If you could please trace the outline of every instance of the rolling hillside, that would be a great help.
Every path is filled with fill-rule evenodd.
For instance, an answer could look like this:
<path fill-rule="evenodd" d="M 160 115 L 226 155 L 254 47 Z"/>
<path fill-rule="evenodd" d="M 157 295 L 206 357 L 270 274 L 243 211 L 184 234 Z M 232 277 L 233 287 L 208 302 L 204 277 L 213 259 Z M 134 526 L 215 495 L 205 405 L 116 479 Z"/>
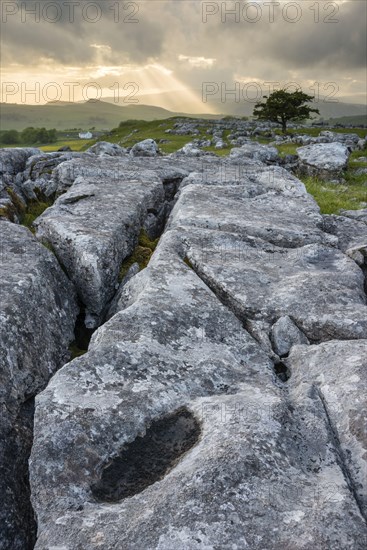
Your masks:
<path fill-rule="evenodd" d="M 86 130 L 93 127 L 97 130 L 107 130 L 117 126 L 121 121 L 132 120 L 143 120 L 148 121 L 165 119 L 176 116 L 190 116 L 194 118 L 214 119 L 226 115 L 239 117 L 244 116 L 252 116 L 254 103 L 229 101 L 222 103 L 217 99 L 209 99 L 207 104 L 203 103 L 203 112 L 208 104 L 208 110 L 215 110 L 223 115 L 216 115 L 205 113 L 188 114 L 182 111 L 167 110 L 160 106 L 150 104 L 151 100 L 158 101 L 157 96 L 144 96 L 144 100 L 149 104 L 126 105 L 113 103 L 111 98 L 106 98 L 102 101 L 90 100 L 83 103 L 53 102 L 43 105 L 29 105 L 0 103 L 0 130 L 7 130 L 12 129 L 21 130 L 29 126 L 52 128 L 59 130 L 75 128 Z M 325 103 L 321 102 L 316 105 L 320 110 L 320 115 L 324 120 L 336 119 L 332 122 L 366 124 L 366 106 L 359 104 L 339 103 Z M 178 95 L 174 107 L 185 105 L 184 98 Z"/>
<path fill-rule="evenodd" d="M 207 102 L 202 102 L 202 110 L 234 116 L 252 116 L 254 107 L 256 101 L 244 100 L 240 95 L 240 101 L 235 101 L 234 95 L 229 93 L 222 103 L 220 94 L 219 92 L 214 95 L 207 95 Z M 331 118 L 335 118 L 359 116 L 367 116 L 367 106 L 362 103 L 351 103 L 348 98 L 342 99 L 338 98 L 338 101 L 331 101 L 321 96 L 318 101 L 312 105 L 320 110 L 320 117 L 326 120 Z M 198 109 L 197 101 L 190 103 L 190 98 L 187 98 L 184 92 L 178 91 L 176 92 L 165 92 L 157 94 L 148 94 L 140 96 L 139 101 L 145 105 L 163 107 L 167 107 L 172 111 L 182 110 L 182 105 L 186 106 L 184 110 L 191 113 L 196 113 Z M 114 97 L 104 97 L 103 102 L 114 103 Z M 201 99 L 202 95 L 201 90 L 195 90 L 196 97 Z M 124 105 L 121 100 L 120 106 Z"/>
<path fill-rule="evenodd" d="M 88 101 L 84 103 L 77 103 L 55 102 L 43 105 L 0 104 L 1 130 L 13 129 L 21 130 L 29 126 L 52 128 L 60 130 L 75 128 L 87 129 L 93 127 L 97 129 L 108 129 L 116 126 L 120 121 L 132 119 L 141 119 L 148 120 L 165 119 L 176 114 L 159 107 L 140 105 L 119 106 L 102 101 Z"/>

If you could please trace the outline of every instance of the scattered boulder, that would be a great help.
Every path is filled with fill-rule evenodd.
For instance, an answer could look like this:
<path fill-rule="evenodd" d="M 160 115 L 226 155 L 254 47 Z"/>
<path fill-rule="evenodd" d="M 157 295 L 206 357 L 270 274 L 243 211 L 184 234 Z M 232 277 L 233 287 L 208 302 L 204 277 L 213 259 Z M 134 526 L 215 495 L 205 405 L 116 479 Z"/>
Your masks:
<path fill-rule="evenodd" d="M 99 156 L 101 155 L 116 156 L 123 156 L 127 154 L 127 149 L 119 146 L 118 144 L 108 142 L 100 141 L 95 144 L 86 150 L 88 153 L 92 153 Z"/>
<path fill-rule="evenodd" d="M 189 142 L 184 146 L 180 149 L 178 150 L 176 154 L 179 155 L 192 156 L 197 157 L 201 156 L 205 154 L 198 146 L 191 142 Z"/>
<path fill-rule="evenodd" d="M 356 134 L 334 132 L 326 130 L 320 132 L 320 137 L 327 139 L 329 143 L 337 142 L 341 143 L 347 147 L 351 150 L 354 150 L 359 148 L 358 144 L 361 138 Z"/>
<path fill-rule="evenodd" d="M 246 143 L 239 148 L 233 148 L 230 153 L 230 158 L 242 157 L 251 158 L 262 162 L 269 163 L 275 163 L 278 159 L 278 152 L 275 147 L 263 145 L 256 142 L 250 142 Z"/>
<path fill-rule="evenodd" d="M 178 122 L 174 124 L 174 128 L 169 130 L 166 130 L 166 133 L 169 133 L 177 135 L 197 135 L 199 134 L 199 130 L 197 127 L 196 123 L 186 122 Z"/>
<path fill-rule="evenodd" d="M 225 144 L 223 140 L 220 139 L 216 141 L 215 145 L 215 149 L 221 149 L 225 148 L 226 145 Z"/>
<path fill-rule="evenodd" d="M 130 155 L 134 157 L 156 157 L 159 151 L 156 142 L 152 139 L 146 139 L 137 143 L 132 147 L 130 151 Z"/>
<path fill-rule="evenodd" d="M 326 143 L 324 144 L 318 144 L 297 148 L 297 153 L 301 162 L 300 167 L 301 170 L 310 175 L 318 175 L 322 177 L 340 177 L 347 166 L 350 153 L 347 147 L 340 143 Z"/>

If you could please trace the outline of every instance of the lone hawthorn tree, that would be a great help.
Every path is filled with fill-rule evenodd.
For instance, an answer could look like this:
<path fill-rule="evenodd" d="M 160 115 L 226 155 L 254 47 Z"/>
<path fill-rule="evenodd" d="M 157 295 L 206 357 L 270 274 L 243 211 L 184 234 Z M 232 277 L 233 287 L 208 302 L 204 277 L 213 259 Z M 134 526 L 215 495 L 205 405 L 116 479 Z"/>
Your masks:
<path fill-rule="evenodd" d="M 263 96 L 267 101 L 256 103 L 253 114 L 260 120 L 267 120 L 278 123 L 282 125 L 282 132 L 286 134 L 287 128 L 287 122 L 292 121 L 300 121 L 308 119 L 312 112 L 319 114 L 319 110 L 312 108 L 306 104 L 314 99 L 313 97 L 306 94 L 301 91 L 289 92 L 285 90 L 276 90 L 268 96 Z"/>

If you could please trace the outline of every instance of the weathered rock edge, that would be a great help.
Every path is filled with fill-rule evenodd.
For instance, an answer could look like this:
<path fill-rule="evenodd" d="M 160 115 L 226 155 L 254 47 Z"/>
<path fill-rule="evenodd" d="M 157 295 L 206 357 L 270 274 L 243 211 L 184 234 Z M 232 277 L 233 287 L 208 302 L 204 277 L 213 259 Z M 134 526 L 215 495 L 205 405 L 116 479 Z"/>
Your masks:
<path fill-rule="evenodd" d="M 0 331 L 0 401 L 1 409 L 0 432 L 0 463 L 1 473 L 0 488 L 2 499 L 0 518 L 0 547 L 23 550 L 34 547 L 35 525 L 30 501 L 28 477 L 28 459 L 32 443 L 33 427 L 33 408 L 34 396 L 44 388 L 54 372 L 68 359 L 67 348 L 73 338 L 74 324 L 77 313 L 76 296 L 73 286 L 61 269 L 52 253 L 40 244 L 27 229 L 3 220 L 0 224 L 1 233 L 0 250 L 1 261 L 0 274 L 1 300 Z"/>

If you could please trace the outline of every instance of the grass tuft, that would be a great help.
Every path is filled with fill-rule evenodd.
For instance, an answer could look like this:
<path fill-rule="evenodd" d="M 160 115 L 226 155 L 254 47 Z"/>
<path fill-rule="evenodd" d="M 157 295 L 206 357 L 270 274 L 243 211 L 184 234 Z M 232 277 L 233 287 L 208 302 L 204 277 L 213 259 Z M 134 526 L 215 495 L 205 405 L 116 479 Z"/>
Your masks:
<path fill-rule="evenodd" d="M 193 266 L 191 262 L 187 256 L 185 256 L 183 261 L 184 261 L 185 264 L 191 269 L 193 269 Z"/>
<path fill-rule="evenodd" d="M 35 234 L 35 229 L 33 223 L 43 212 L 53 204 L 53 198 L 48 200 L 38 201 L 39 200 L 30 201 L 27 206 L 25 211 L 21 218 L 21 223 L 29 229 Z"/>
<path fill-rule="evenodd" d="M 302 179 L 308 192 L 314 197 L 320 208 L 321 214 L 337 214 L 342 209 L 349 210 L 360 209 L 366 206 L 362 203 L 367 203 L 367 184 L 336 184 L 321 180 L 315 177 L 307 177 Z"/>
<path fill-rule="evenodd" d="M 75 343 L 73 343 L 69 346 L 68 350 L 70 354 L 70 361 L 87 353 L 87 351 L 88 350 L 79 348 Z"/>
<path fill-rule="evenodd" d="M 143 228 L 140 233 L 138 243 L 134 250 L 130 256 L 124 260 L 121 266 L 118 278 L 118 282 L 120 283 L 126 275 L 131 266 L 135 263 L 138 263 L 140 270 L 144 269 L 148 264 L 151 257 L 158 243 L 159 238 L 151 240 Z"/>

